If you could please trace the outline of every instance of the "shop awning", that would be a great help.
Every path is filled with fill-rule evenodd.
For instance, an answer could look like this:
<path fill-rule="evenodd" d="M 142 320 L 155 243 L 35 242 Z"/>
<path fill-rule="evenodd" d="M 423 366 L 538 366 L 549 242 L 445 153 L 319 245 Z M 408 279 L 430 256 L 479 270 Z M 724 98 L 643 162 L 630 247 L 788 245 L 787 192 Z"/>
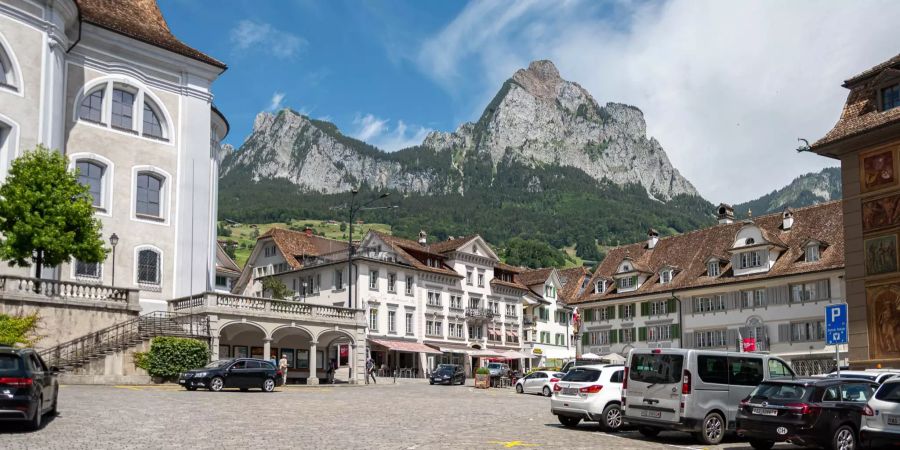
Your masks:
<path fill-rule="evenodd" d="M 441 351 L 425 345 L 416 342 L 379 339 L 369 339 L 370 343 L 384 347 L 389 350 L 395 351 L 432 354 L 441 354 Z"/>
<path fill-rule="evenodd" d="M 526 359 L 530 358 L 530 356 L 514 350 L 506 350 L 504 356 L 510 359 L 520 359 L 524 358 Z"/>
<path fill-rule="evenodd" d="M 488 349 L 473 349 L 469 351 L 469 355 L 475 357 L 500 358 L 506 357 L 505 354 L 500 351 Z"/>

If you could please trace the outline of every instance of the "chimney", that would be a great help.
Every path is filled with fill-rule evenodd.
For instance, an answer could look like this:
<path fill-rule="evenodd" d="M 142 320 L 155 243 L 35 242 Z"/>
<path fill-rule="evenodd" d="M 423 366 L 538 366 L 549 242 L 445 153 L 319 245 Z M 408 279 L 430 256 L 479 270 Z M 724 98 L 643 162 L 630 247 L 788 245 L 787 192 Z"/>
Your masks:
<path fill-rule="evenodd" d="M 305 230 L 304 230 L 307 237 L 311 237 L 313 235 L 313 231 L 310 227 L 306 227 Z"/>
<path fill-rule="evenodd" d="M 791 229 L 794 220 L 793 217 L 793 212 L 791 208 L 786 208 L 783 212 L 783 223 L 782 227 L 783 231 L 787 231 Z"/>
<path fill-rule="evenodd" d="M 721 202 L 717 209 L 718 223 L 721 224 L 730 224 L 734 222 L 734 211 L 732 206 Z"/>
<path fill-rule="evenodd" d="M 659 239 L 659 234 L 655 229 L 651 228 L 648 231 L 647 249 L 654 249 Z"/>
<path fill-rule="evenodd" d="M 419 232 L 419 236 L 418 243 L 423 246 L 427 244 L 427 235 L 426 231 L 422 230 Z"/>

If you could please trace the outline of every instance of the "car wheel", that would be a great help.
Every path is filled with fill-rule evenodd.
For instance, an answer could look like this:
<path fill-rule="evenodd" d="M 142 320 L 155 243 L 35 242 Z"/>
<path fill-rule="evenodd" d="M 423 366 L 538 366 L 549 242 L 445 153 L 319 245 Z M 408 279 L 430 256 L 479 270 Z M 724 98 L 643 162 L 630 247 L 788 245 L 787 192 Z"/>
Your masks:
<path fill-rule="evenodd" d="M 724 421 L 721 415 L 715 412 L 707 415 L 704 419 L 701 426 L 701 430 L 699 433 L 695 433 L 695 438 L 702 443 L 708 445 L 716 445 L 720 443 L 724 437 L 725 427 Z"/>
<path fill-rule="evenodd" d="M 524 393 L 524 390 L 522 385 L 521 384 L 517 384 L 516 387 L 516 391 L 519 395 L 520 394 Z"/>
<path fill-rule="evenodd" d="M 222 390 L 224 386 L 224 382 L 223 378 L 219 377 L 215 377 L 210 381 L 209 386 L 209 390 L 211 391 L 218 392 Z"/>
<path fill-rule="evenodd" d="M 43 413 L 42 408 L 43 399 L 44 398 L 40 397 L 36 406 L 34 415 L 28 423 L 27 428 L 31 431 L 37 431 L 41 426 Z"/>
<path fill-rule="evenodd" d="M 434 385 L 434 381 L 433 380 L 429 380 L 429 384 L 432 385 Z"/>
<path fill-rule="evenodd" d="M 602 414 L 602 420 L 600 421 L 601 427 L 605 432 L 615 432 L 622 428 L 623 422 L 622 413 L 619 404 L 610 404 L 605 407 Z"/>
<path fill-rule="evenodd" d="M 651 427 L 639 427 L 638 429 L 639 433 L 645 437 L 649 438 L 653 438 L 657 437 L 660 432 L 660 429 Z"/>
<path fill-rule="evenodd" d="M 775 445 L 774 441 L 769 441 L 754 439 L 749 439 L 749 443 L 753 449 L 758 450 L 770 450 Z"/>
<path fill-rule="evenodd" d="M 559 421 L 564 427 L 571 428 L 577 427 L 581 420 L 580 418 L 563 416 L 558 416 Z"/>
<path fill-rule="evenodd" d="M 51 416 L 56 416 L 58 413 L 58 391 L 59 387 L 57 385 L 56 390 L 54 394 L 53 400 L 50 412 Z"/>
<path fill-rule="evenodd" d="M 271 378 L 267 378 L 264 382 L 262 388 L 263 392 L 273 392 L 276 386 L 276 384 L 275 380 Z"/>
<path fill-rule="evenodd" d="M 545 386 L 542 391 L 543 395 L 546 397 L 550 397 L 552 394 L 552 392 L 549 386 Z"/>
<path fill-rule="evenodd" d="M 838 428 L 833 435 L 831 446 L 833 450 L 854 450 L 856 447 L 856 435 L 854 429 L 847 425 L 845 425 Z"/>

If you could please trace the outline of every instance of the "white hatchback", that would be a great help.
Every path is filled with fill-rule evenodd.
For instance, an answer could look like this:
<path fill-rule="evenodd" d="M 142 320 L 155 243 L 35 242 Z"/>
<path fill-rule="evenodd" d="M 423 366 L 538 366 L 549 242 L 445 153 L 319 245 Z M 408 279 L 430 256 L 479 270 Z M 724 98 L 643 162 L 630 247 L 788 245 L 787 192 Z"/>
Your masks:
<path fill-rule="evenodd" d="M 900 440 L 900 378 L 886 380 L 868 401 L 863 413 L 859 435 L 860 441 L 864 448 L 883 448 L 897 446 L 896 442 Z"/>
<path fill-rule="evenodd" d="M 551 402 L 551 411 L 564 427 L 576 427 L 581 420 L 599 422 L 602 429 L 609 432 L 617 431 L 623 426 L 623 418 L 621 408 L 622 385 L 624 378 L 624 366 L 606 365 L 590 365 L 573 368 L 556 384 Z"/>
<path fill-rule="evenodd" d="M 541 394 L 547 397 L 551 396 L 556 383 L 562 379 L 565 373 L 553 371 L 536 371 L 518 380 L 515 387 L 517 393 L 534 393 Z"/>

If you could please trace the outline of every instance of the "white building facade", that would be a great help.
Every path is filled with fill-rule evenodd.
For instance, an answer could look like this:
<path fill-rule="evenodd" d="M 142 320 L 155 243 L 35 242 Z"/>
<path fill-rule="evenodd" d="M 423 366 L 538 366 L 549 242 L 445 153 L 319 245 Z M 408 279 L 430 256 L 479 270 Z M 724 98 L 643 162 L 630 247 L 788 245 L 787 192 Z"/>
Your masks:
<path fill-rule="evenodd" d="M 169 31 L 155 2 L 80 0 L 11 0 L 0 3 L 0 148 L 0 182 L 4 179 L 13 160 L 40 144 L 66 154 L 72 167 L 80 169 L 80 180 L 90 188 L 97 217 L 102 221 L 104 241 L 114 234 L 119 238 L 107 261 L 97 264 L 73 262 L 45 271 L 47 277 L 139 289 L 143 311 L 166 309 L 166 299 L 213 289 L 216 267 L 217 160 L 218 144 L 228 131 L 227 121 L 212 105 L 211 85 L 225 69 L 225 65 L 178 41 Z M 10 269 L 4 265 L 2 270 L 10 275 L 33 276 L 34 269 Z"/>

